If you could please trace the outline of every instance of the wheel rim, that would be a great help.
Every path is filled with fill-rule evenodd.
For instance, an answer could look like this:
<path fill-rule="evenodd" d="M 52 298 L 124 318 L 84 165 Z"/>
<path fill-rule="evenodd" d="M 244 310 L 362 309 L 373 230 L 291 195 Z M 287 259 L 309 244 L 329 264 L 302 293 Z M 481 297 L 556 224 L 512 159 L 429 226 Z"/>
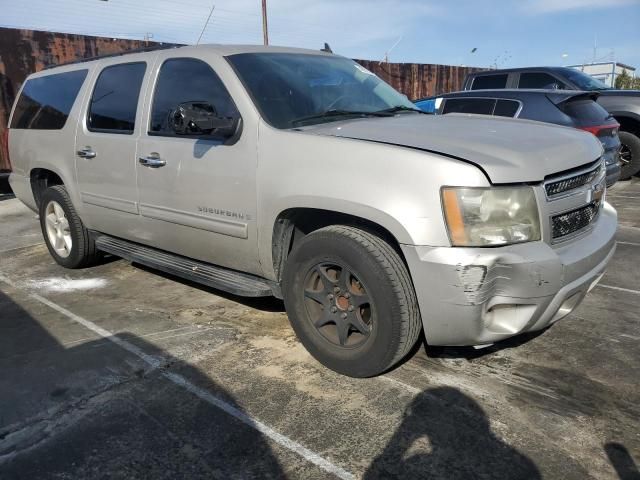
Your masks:
<path fill-rule="evenodd" d="M 62 207 L 56 201 L 50 201 L 47 205 L 45 211 L 45 223 L 47 236 L 50 244 L 59 257 L 65 258 L 70 255 L 72 246 L 72 241 L 70 233 L 70 229 L 68 220 Z"/>
<path fill-rule="evenodd" d="M 632 157 L 633 157 L 632 153 L 630 149 L 627 145 L 623 144 L 622 143 L 619 153 L 619 157 L 623 165 L 623 167 L 629 165 L 632 161 Z"/>
<path fill-rule="evenodd" d="M 349 267 L 334 263 L 322 263 L 311 268 L 305 278 L 303 289 L 306 310 L 310 321 L 319 334 L 332 344 L 344 348 L 353 348 L 358 347 L 365 343 L 370 337 L 374 323 L 375 313 L 367 289 Z"/>

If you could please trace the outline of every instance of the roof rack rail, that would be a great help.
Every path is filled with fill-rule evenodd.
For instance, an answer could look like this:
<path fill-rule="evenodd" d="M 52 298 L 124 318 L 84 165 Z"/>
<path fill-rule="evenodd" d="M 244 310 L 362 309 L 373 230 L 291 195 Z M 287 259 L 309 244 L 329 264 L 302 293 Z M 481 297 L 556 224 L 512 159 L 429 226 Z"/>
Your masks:
<path fill-rule="evenodd" d="M 92 57 L 82 58 L 75 60 L 58 64 L 52 64 L 45 66 L 45 70 L 57 67 L 70 65 L 107 58 L 122 56 L 129 54 L 151 52 L 151 51 L 178 48 L 184 46 L 179 44 L 161 44 L 152 46 L 122 51 L 120 52 L 102 55 Z"/>

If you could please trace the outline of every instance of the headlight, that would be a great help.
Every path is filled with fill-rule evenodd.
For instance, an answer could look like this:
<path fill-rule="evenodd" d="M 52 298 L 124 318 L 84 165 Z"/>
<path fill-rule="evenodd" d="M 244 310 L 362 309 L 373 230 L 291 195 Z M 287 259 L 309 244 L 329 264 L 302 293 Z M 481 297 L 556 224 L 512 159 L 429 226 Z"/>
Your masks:
<path fill-rule="evenodd" d="M 451 242 L 455 246 L 479 247 L 484 246 L 496 246 L 540 240 L 540 224 L 538 210 L 534 192 L 531 187 L 498 187 L 480 188 L 444 187 L 441 192 L 443 209 Z"/>

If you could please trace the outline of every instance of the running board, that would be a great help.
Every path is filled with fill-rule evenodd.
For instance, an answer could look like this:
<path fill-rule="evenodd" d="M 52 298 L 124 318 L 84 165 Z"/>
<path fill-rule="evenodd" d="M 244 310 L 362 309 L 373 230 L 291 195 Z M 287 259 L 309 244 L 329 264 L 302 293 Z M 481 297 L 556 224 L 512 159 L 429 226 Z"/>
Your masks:
<path fill-rule="evenodd" d="M 227 269 L 135 243 L 101 234 L 96 232 L 94 236 L 96 247 L 100 250 L 136 263 L 141 264 L 204 285 L 240 296 L 253 297 L 271 296 L 275 293 L 268 281 L 256 276 Z"/>

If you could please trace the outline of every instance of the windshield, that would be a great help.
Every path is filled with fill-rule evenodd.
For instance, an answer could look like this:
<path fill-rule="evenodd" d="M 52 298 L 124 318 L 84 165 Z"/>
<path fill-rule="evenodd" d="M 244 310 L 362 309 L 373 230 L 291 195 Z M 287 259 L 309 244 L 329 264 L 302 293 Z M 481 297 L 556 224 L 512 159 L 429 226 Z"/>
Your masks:
<path fill-rule="evenodd" d="M 396 107 L 398 111 L 417 109 L 409 100 L 375 75 L 352 60 L 337 56 L 290 53 L 250 53 L 229 56 L 228 60 L 235 69 L 266 121 L 276 128 L 284 129 L 339 120 L 353 116 L 364 116 Z"/>
<path fill-rule="evenodd" d="M 575 84 L 582 90 L 589 91 L 610 89 L 607 85 L 593 77 L 581 71 L 570 68 L 565 70 L 565 74 L 568 79 Z"/>

